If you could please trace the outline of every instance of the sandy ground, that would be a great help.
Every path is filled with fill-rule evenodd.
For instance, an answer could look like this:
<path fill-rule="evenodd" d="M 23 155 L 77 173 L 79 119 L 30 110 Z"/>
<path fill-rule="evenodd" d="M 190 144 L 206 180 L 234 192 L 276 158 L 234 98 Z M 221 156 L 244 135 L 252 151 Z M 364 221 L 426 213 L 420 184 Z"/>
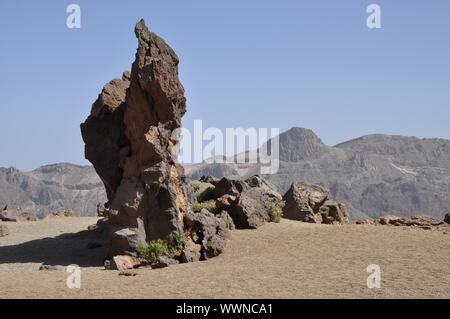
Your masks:
<path fill-rule="evenodd" d="M 102 265 L 103 248 L 87 249 L 87 243 L 97 240 L 86 230 L 87 226 L 96 222 L 96 218 L 65 218 L 27 223 L 7 223 L 11 234 L 0 238 L 0 298 L 450 298 L 450 234 L 439 231 L 415 230 L 401 227 L 350 225 L 340 226 L 316 225 L 284 220 L 279 224 L 268 224 L 256 230 L 236 230 L 224 254 L 209 261 L 177 265 L 164 269 L 138 269 L 135 277 L 119 276 L 117 271 L 104 270 Z M 42 263 L 49 265 L 62 265 L 77 264 L 81 266 L 81 289 L 68 289 L 65 282 L 69 274 L 64 271 L 38 271 Z M 368 289 L 366 283 L 368 275 L 365 268 L 370 264 L 378 264 L 381 268 L 382 288 Z"/>

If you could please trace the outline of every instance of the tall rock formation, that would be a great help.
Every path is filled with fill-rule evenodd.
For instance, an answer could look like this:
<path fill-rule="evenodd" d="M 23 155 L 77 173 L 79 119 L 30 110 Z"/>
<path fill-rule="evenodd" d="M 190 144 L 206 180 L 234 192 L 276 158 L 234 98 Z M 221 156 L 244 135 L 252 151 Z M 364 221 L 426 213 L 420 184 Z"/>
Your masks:
<path fill-rule="evenodd" d="M 95 169 L 105 186 L 108 198 L 108 220 L 110 248 L 110 256 L 136 251 L 140 242 L 150 241 L 158 238 L 167 239 L 171 233 L 178 235 L 182 233 L 185 215 L 189 209 L 182 175 L 177 166 L 172 152 L 178 141 L 172 137 L 175 130 L 181 126 L 181 118 L 186 110 L 186 100 L 184 96 L 184 89 L 178 78 L 178 69 L 179 59 L 173 50 L 159 37 L 148 30 L 142 19 L 135 27 L 135 33 L 138 40 L 138 47 L 135 61 L 130 72 L 124 72 L 122 79 L 116 79 L 107 84 L 92 107 L 91 114 L 81 126 L 86 158 L 93 163 Z"/>

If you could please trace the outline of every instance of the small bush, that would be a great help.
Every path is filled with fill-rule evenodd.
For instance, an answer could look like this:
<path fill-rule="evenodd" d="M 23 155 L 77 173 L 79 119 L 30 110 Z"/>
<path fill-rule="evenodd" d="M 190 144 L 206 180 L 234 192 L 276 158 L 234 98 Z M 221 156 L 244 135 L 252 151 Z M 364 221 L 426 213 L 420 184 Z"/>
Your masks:
<path fill-rule="evenodd" d="M 165 240 L 157 239 L 152 241 L 148 243 L 144 243 L 139 246 L 138 255 L 140 257 L 152 262 L 162 256 L 170 254 L 169 253 L 169 249 L 168 244 Z"/>
<path fill-rule="evenodd" d="M 269 212 L 270 218 L 272 222 L 279 223 L 281 220 L 282 215 L 281 208 L 276 204 L 272 202 L 266 202 L 265 205 L 267 209 Z"/>
<path fill-rule="evenodd" d="M 211 212 L 214 212 L 216 209 L 216 205 L 214 200 L 204 201 L 206 202 L 197 203 L 193 204 L 193 208 L 194 212 L 199 212 L 204 208 Z"/>
<path fill-rule="evenodd" d="M 196 192 L 200 190 L 200 185 L 197 183 L 191 183 L 190 186 L 193 192 Z"/>

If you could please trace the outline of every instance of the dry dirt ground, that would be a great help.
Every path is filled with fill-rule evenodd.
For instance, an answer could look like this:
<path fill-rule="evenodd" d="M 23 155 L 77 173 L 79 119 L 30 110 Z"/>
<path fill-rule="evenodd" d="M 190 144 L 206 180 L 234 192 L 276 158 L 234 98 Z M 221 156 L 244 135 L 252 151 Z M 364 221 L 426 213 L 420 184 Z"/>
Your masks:
<path fill-rule="evenodd" d="M 96 218 L 64 218 L 26 223 L 7 223 L 11 234 L 0 238 L 0 298 L 7 298 L 450 298 L 450 234 L 439 231 L 416 230 L 399 227 L 360 225 L 335 226 L 310 224 L 284 220 L 279 224 L 270 223 L 256 230 L 236 230 L 224 254 L 209 261 L 177 265 L 164 269 L 138 269 L 135 277 L 119 276 L 117 271 L 105 270 L 101 267 L 103 248 L 87 249 L 87 243 L 96 239 L 86 230 L 87 226 L 96 222 Z M 49 265 L 62 265 L 77 264 L 81 266 L 81 289 L 68 289 L 65 282 L 69 274 L 64 271 L 38 270 L 42 263 Z M 369 264 L 378 264 L 381 268 L 381 289 L 368 289 L 366 283 L 368 275 L 366 269 Z"/>

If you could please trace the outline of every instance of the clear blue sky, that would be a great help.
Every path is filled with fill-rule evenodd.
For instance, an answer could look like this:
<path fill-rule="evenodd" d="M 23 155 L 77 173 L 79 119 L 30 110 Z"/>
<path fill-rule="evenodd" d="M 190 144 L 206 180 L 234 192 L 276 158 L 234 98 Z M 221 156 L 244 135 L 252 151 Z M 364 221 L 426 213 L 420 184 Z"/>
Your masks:
<path fill-rule="evenodd" d="M 195 119 L 202 119 L 205 126 L 224 127 L 279 127 L 281 131 L 296 125 L 312 129 L 330 146 L 365 134 L 378 133 L 450 138 L 450 0 L 344 0 L 274 1 L 254 0 L 137 1 L 65 0 L 43 1 L 1 0 L 0 5 L 0 37 L 1 41 L 0 114 L 1 121 L 0 166 L 12 166 L 27 170 L 46 164 L 65 161 L 80 164 L 86 164 L 79 126 L 88 114 L 103 85 L 131 67 L 137 45 L 133 30 L 134 24 L 141 18 L 145 19 L 150 29 L 160 35 L 174 48 L 181 60 L 180 73 L 188 101 L 188 111 L 183 123 L 190 129 Z M 366 27 L 366 6 L 372 3 L 380 4 L 382 11 L 382 29 L 371 30 Z M 80 4 L 82 11 L 82 28 L 77 30 L 66 28 L 66 7 L 71 3 Z"/>

